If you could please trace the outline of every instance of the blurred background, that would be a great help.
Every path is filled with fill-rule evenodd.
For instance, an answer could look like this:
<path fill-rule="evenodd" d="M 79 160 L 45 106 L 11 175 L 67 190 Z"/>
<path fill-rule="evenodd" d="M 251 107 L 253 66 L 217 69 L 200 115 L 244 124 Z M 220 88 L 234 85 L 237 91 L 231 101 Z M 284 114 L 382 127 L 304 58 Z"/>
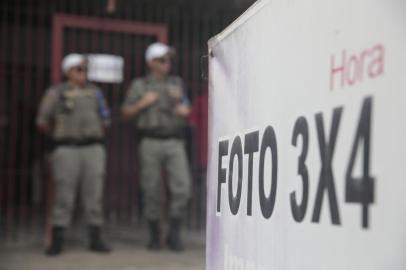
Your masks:
<path fill-rule="evenodd" d="M 17 264 L 13 253 L 45 263 L 42 253 L 47 237 L 47 222 L 52 204 L 53 188 L 48 159 L 50 150 L 49 139 L 37 132 L 35 125 L 35 117 L 39 103 L 45 91 L 50 85 L 61 81 L 60 64 L 63 56 L 72 52 L 91 54 L 107 54 L 122 57 L 124 61 L 121 80 L 113 82 L 97 82 L 107 99 L 112 111 L 112 125 L 107 134 L 108 161 L 104 200 L 108 239 L 119 248 L 113 254 L 120 253 L 120 246 L 143 246 L 144 222 L 142 216 L 142 193 L 139 187 L 136 153 L 136 133 L 131 125 L 120 120 L 120 108 L 131 80 L 135 77 L 146 75 L 144 53 L 147 46 L 157 40 L 168 43 L 177 49 L 172 72 L 183 77 L 193 107 L 187 132 L 187 146 L 193 177 L 193 195 L 188 207 L 186 244 L 197 252 L 196 259 L 201 264 L 198 269 L 203 269 L 205 218 L 205 181 L 207 142 L 207 63 L 206 59 L 208 39 L 222 30 L 251 5 L 254 0 L 2 0 L 0 4 L 0 211 L 0 269 L 38 269 Z M 83 240 L 81 234 L 83 225 L 80 219 L 81 208 L 77 207 L 73 227 L 69 232 L 72 245 Z M 147 263 L 145 267 L 124 269 L 157 269 Z M 103 269 L 116 269 L 105 264 Z M 79 266 L 74 269 L 94 269 Z M 162 193 L 164 205 L 167 196 Z M 80 252 L 75 255 L 81 260 Z M 171 268 L 165 263 L 162 267 Z M 173 269 L 181 269 L 179 265 Z"/>
<path fill-rule="evenodd" d="M 143 248 L 145 240 L 145 222 L 142 217 L 142 193 L 139 187 L 136 151 L 136 133 L 132 125 L 122 121 L 120 117 L 120 107 L 132 79 L 146 74 L 144 55 L 146 47 L 154 41 L 166 42 L 177 49 L 172 71 L 184 79 L 192 105 L 192 111 L 187 132 L 187 146 L 193 177 L 193 195 L 188 207 L 185 242 L 193 254 L 185 253 L 191 261 L 185 261 L 186 269 L 203 269 L 204 256 L 205 206 L 207 135 L 207 60 L 207 40 L 227 26 L 252 4 L 252 0 L 40 0 L 2 0 L 0 4 L 0 184 L 0 269 L 46 269 L 48 261 L 42 254 L 48 235 L 48 220 L 52 204 L 53 186 L 49 163 L 50 145 L 49 139 L 36 131 L 35 118 L 41 97 L 49 86 L 62 80 L 60 64 L 64 55 L 72 52 L 92 54 L 106 54 L 122 57 L 124 61 L 121 80 L 113 82 L 98 82 L 112 110 L 112 125 L 107 134 L 108 157 L 104 201 L 107 237 L 119 250 L 112 253 L 130 269 L 159 269 L 153 263 L 154 259 L 144 255 L 144 264 L 132 268 L 133 253 L 130 248 L 119 248 L 123 246 Z M 83 242 L 83 225 L 79 203 L 68 239 L 71 245 Z M 59 266 L 90 259 L 80 250 L 59 262 Z M 109 260 L 99 258 L 100 263 L 92 266 L 104 269 L 125 269 L 109 265 Z M 170 269 L 171 256 L 160 255 L 165 263 L 161 266 Z M 76 269 L 94 269 L 89 266 L 78 265 Z M 168 195 L 162 193 L 164 205 Z M 25 261 L 17 260 L 24 255 Z M 183 269 L 179 264 L 174 269 Z M 48 269 L 56 269 L 54 264 Z"/>

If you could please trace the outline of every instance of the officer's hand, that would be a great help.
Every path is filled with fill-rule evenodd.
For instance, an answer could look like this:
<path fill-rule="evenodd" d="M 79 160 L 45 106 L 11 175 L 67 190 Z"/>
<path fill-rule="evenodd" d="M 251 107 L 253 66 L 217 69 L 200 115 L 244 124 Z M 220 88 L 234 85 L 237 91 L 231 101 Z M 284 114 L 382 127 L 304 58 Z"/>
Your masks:
<path fill-rule="evenodd" d="M 176 104 L 175 111 L 176 115 L 182 117 L 187 117 L 189 115 L 190 111 L 190 110 L 189 106 L 188 106 L 184 104 L 178 104 L 177 106 Z"/>
<path fill-rule="evenodd" d="M 145 93 L 142 98 L 142 102 L 145 108 L 155 103 L 159 98 L 159 94 L 157 92 L 151 91 L 149 91 Z"/>

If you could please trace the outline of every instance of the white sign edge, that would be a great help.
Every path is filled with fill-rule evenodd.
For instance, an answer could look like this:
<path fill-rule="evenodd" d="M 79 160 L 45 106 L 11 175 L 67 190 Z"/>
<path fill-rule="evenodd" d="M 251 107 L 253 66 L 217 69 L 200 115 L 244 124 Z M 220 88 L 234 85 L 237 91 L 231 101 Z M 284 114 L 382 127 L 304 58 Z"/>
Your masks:
<path fill-rule="evenodd" d="M 227 37 L 236 30 L 253 16 L 258 12 L 265 6 L 271 2 L 271 0 L 258 0 L 228 26 L 222 31 L 218 34 L 209 39 L 208 42 L 209 54 L 213 48 L 220 42 Z"/>

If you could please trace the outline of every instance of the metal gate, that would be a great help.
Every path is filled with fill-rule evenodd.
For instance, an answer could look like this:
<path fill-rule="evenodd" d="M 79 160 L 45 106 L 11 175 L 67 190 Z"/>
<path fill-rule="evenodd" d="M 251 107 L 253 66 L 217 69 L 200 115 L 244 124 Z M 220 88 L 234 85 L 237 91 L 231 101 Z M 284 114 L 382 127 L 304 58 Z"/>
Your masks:
<path fill-rule="evenodd" d="M 174 71 L 185 79 L 189 95 L 193 102 L 193 128 L 189 128 L 188 145 L 193 177 L 193 193 L 188 212 L 188 227 L 197 228 L 204 226 L 205 206 L 205 166 L 207 106 L 206 83 L 201 77 L 201 58 L 207 51 L 206 40 L 233 20 L 245 7 L 231 8 L 230 1 L 202 1 L 200 7 L 195 5 L 196 1 L 132 0 L 107 1 L 93 0 L 44 0 L 40 1 L 24 0 L 6 0 L 0 2 L 0 240 L 25 240 L 27 236 L 38 235 L 41 239 L 46 225 L 46 217 L 51 205 L 52 183 L 47 162 L 49 139 L 38 133 L 35 126 L 35 117 L 38 104 L 45 90 L 51 83 L 60 81 L 60 61 L 64 55 L 71 52 L 92 53 L 107 53 L 121 55 L 125 59 L 124 80 L 122 84 L 99 84 L 108 100 L 113 114 L 113 125 L 108 132 L 108 160 L 105 199 L 106 218 L 110 225 L 131 225 L 141 220 L 141 199 L 137 181 L 135 132 L 129 125 L 122 122 L 119 116 L 119 107 L 131 79 L 145 74 L 143 51 L 149 43 L 156 40 L 167 41 L 177 48 L 178 55 L 174 63 Z M 106 2 L 120 2 L 115 13 L 105 13 Z"/>

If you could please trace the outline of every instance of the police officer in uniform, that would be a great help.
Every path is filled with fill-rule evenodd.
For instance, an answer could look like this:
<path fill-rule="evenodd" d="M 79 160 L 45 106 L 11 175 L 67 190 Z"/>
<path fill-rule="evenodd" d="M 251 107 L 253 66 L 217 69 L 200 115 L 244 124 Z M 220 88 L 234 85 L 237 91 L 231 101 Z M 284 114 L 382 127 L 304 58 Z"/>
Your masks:
<path fill-rule="evenodd" d="M 55 185 L 55 199 L 52 217 L 52 241 L 45 254 L 52 256 L 60 254 L 63 250 L 64 234 L 65 228 L 70 224 L 76 193 L 79 187 L 86 219 L 89 226 L 89 249 L 95 252 L 108 253 L 110 249 L 101 238 L 101 227 L 103 223 L 102 202 L 102 197 L 104 182 L 106 153 L 103 145 L 104 129 L 109 125 L 110 113 L 101 91 L 95 86 L 87 82 L 87 69 L 85 56 L 78 54 L 70 54 L 65 57 L 62 64 L 62 69 L 67 79 L 64 83 L 53 86 L 47 90 L 40 105 L 37 117 L 37 125 L 39 129 L 52 137 L 55 143 L 55 147 L 52 154 L 52 166 Z"/>
<path fill-rule="evenodd" d="M 181 78 L 170 75 L 172 48 L 162 43 L 153 43 L 147 49 L 145 57 L 150 71 L 148 77 L 135 79 L 131 85 L 122 108 L 123 118 L 128 119 L 134 119 L 137 128 L 142 138 L 139 147 L 139 156 L 141 168 L 141 186 L 144 194 L 145 214 L 148 221 L 150 232 L 150 240 L 147 247 L 152 250 L 157 250 L 161 248 L 159 235 L 160 201 L 160 186 L 162 169 L 166 170 L 170 195 L 170 224 L 166 241 L 169 248 L 174 251 L 183 251 L 183 246 L 180 236 L 181 223 L 185 213 L 186 205 L 190 195 L 190 173 L 184 145 L 183 130 L 186 124 L 186 118 L 190 112 L 188 101 L 185 95 Z"/>

